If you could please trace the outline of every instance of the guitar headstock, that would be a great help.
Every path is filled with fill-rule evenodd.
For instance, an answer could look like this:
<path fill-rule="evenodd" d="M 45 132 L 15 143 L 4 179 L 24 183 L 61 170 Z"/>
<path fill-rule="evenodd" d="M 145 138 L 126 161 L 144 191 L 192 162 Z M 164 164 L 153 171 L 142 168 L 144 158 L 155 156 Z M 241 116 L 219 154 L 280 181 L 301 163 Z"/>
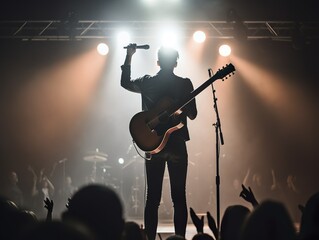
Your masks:
<path fill-rule="evenodd" d="M 224 80 L 225 77 L 226 79 L 232 75 L 234 75 L 235 70 L 236 70 L 233 64 L 230 63 L 225 66 L 221 68 L 223 69 L 219 69 L 214 76 L 218 79 L 220 79 Z"/>

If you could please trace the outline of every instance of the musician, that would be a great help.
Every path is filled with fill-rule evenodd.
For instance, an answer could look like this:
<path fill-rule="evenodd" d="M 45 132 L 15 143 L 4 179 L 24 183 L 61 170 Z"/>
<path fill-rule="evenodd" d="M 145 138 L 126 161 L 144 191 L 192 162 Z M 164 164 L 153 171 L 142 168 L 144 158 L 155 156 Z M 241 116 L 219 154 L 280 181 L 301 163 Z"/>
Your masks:
<path fill-rule="evenodd" d="M 147 194 L 144 217 L 145 230 L 149 240 L 155 240 L 158 222 L 158 209 L 160 204 L 164 171 L 167 163 L 171 189 L 171 193 L 174 209 L 174 220 L 175 234 L 185 236 L 188 215 L 186 199 L 186 181 L 188 158 L 186 143 L 190 138 L 187 126 L 187 117 L 192 120 L 196 118 L 197 114 L 195 99 L 193 99 L 186 106 L 182 108 L 182 112 L 179 116 L 184 125 L 182 128 L 175 131 L 171 134 L 164 148 L 158 153 L 151 155 L 151 159 L 145 161 L 147 182 Z M 169 97 L 175 101 L 182 101 L 193 89 L 193 85 L 190 79 L 180 77 L 174 74 L 174 69 L 177 65 L 179 55 L 177 51 L 171 48 L 161 47 L 158 51 L 158 59 L 157 63 L 161 70 L 155 76 L 146 75 L 136 79 L 131 79 L 131 61 L 132 57 L 136 51 L 136 44 L 130 44 L 127 48 L 127 52 L 124 65 L 122 65 L 121 86 L 126 89 L 133 92 L 140 93 L 142 98 L 142 111 L 149 111 L 155 108 L 161 101 L 162 97 Z"/>

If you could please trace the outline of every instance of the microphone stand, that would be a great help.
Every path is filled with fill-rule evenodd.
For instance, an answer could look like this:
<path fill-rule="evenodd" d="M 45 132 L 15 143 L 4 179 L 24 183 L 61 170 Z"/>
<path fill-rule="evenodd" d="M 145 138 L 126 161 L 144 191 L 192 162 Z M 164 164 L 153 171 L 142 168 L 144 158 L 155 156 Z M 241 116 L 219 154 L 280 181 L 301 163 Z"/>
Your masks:
<path fill-rule="evenodd" d="M 213 99 L 214 103 L 214 108 L 216 115 L 216 123 L 213 124 L 214 128 L 215 126 L 216 144 L 216 193 L 216 200 L 217 224 L 217 228 L 219 234 L 220 226 L 220 183 L 219 168 L 220 144 L 224 146 L 224 142 L 223 135 L 221 129 L 221 125 L 219 115 L 217 103 L 217 99 L 215 95 L 215 90 L 212 82 L 211 86 L 212 86 Z M 212 75 L 212 69 L 208 69 L 209 76 L 211 79 Z"/>

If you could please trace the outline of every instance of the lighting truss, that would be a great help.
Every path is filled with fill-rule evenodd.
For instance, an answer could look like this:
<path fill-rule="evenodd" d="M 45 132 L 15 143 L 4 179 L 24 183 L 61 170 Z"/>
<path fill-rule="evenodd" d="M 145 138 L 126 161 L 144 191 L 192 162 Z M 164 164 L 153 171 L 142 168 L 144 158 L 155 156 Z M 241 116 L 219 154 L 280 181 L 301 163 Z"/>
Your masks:
<path fill-rule="evenodd" d="M 162 23 L 159 21 L 114 21 L 92 20 L 81 20 L 74 22 L 55 20 L 46 20 L 40 21 L 28 20 L 22 21 L 0 21 L 0 39 L 4 39 L 37 40 L 50 40 L 54 41 L 67 40 L 100 39 L 116 38 L 116 34 L 119 29 L 128 29 L 134 38 L 153 38 L 157 37 L 155 33 Z M 244 27 L 247 40 L 253 40 L 266 39 L 284 41 L 291 41 L 297 26 L 308 40 L 319 40 L 319 22 L 300 22 L 297 24 L 293 21 L 242 21 L 240 26 Z M 181 37 L 190 38 L 196 30 L 201 30 L 205 32 L 208 39 L 233 39 L 236 35 L 236 25 L 234 22 L 220 21 L 178 21 L 173 23 L 185 34 Z"/>

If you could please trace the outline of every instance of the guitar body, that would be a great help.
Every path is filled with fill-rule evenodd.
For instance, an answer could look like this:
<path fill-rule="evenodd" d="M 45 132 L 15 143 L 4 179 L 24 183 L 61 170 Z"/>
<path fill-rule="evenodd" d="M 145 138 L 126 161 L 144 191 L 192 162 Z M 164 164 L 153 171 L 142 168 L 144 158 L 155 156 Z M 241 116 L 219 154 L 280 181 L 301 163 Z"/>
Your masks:
<path fill-rule="evenodd" d="M 183 127 L 185 125 L 179 121 L 178 118 L 171 117 L 168 115 L 166 110 L 173 106 L 173 102 L 169 97 L 165 97 L 157 104 L 155 108 L 149 111 L 140 112 L 134 115 L 131 120 L 129 125 L 130 133 L 133 139 L 137 145 L 142 150 L 151 154 L 155 154 L 159 152 L 163 149 L 166 144 L 171 133 Z M 177 117 L 177 114 L 173 115 Z"/>
<path fill-rule="evenodd" d="M 232 64 L 227 64 L 226 66 L 218 70 L 216 74 L 209 79 L 196 89 L 190 93 L 188 97 L 181 102 L 175 103 L 169 97 L 164 98 L 157 104 L 155 108 L 149 111 L 139 112 L 132 117 L 129 128 L 132 138 L 140 149 L 151 154 L 159 153 L 165 146 L 171 133 L 183 127 L 184 125 L 179 119 L 179 114 L 181 113 L 181 109 L 185 106 L 200 93 L 209 86 L 216 80 L 226 78 L 227 80 L 227 75 L 234 74 L 235 68 Z"/>

